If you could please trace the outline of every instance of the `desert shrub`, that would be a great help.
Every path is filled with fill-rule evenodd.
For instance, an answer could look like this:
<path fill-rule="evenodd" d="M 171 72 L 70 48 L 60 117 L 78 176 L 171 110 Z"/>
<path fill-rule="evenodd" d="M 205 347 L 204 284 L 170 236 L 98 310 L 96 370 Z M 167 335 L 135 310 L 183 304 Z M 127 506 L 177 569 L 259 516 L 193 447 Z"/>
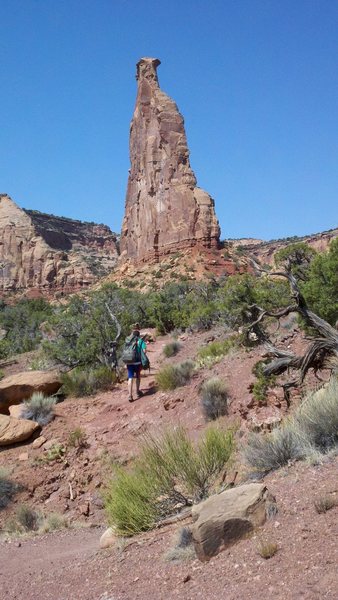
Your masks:
<path fill-rule="evenodd" d="M 41 518 L 38 512 L 26 505 L 19 505 L 15 513 L 15 519 L 19 526 L 23 528 L 26 531 L 36 531 L 39 527 L 39 523 Z"/>
<path fill-rule="evenodd" d="M 214 420 L 227 413 L 228 392 L 224 383 L 221 379 L 214 377 L 204 382 L 201 388 L 200 392 L 202 407 L 206 419 L 210 420 Z"/>
<path fill-rule="evenodd" d="M 262 405 L 266 404 L 267 400 L 267 394 L 268 390 L 276 384 L 276 376 L 272 375 L 268 376 L 263 373 L 264 366 L 266 365 L 265 361 L 258 361 L 254 366 L 252 370 L 253 374 L 256 376 L 256 380 L 253 385 L 252 392 L 254 397 L 258 404 Z"/>
<path fill-rule="evenodd" d="M 92 395 L 99 391 L 111 389 L 116 380 L 116 374 L 108 367 L 103 365 L 99 367 L 85 370 L 80 368 L 67 373 L 63 374 L 62 379 L 63 384 L 62 391 L 68 396 L 79 397 Z"/>
<path fill-rule="evenodd" d="M 87 443 L 87 436 L 85 431 L 79 427 L 72 431 L 69 435 L 68 442 L 69 446 L 71 446 L 77 448 L 86 448 L 88 444 Z"/>
<path fill-rule="evenodd" d="M 64 455 L 66 454 L 66 449 L 63 445 L 59 443 L 55 443 L 46 453 L 43 457 L 42 460 L 44 462 L 53 462 L 54 460 L 61 461 L 64 459 Z"/>
<path fill-rule="evenodd" d="M 171 390 L 186 385 L 189 381 L 192 375 L 195 365 L 194 361 L 188 360 L 184 361 L 175 365 L 169 365 L 162 367 L 156 375 L 156 382 L 159 388 L 164 391 Z"/>
<path fill-rule="evenodd" d="M 51 513 L 44 517 L 41 524 L 39 528 L 39 533 L 47 533 L 65 528 L 67 528 L 69 524 L 65 516 L 58 513 Z"/>
<path fill-rule="evenodd" d="M 215 341 L 211 342 L 206 346 L 200 348 L 198 352 L 198 356 L 201 360 L 211 357 L 219 360 L 228 353 L 231 348 L 235 345 L 236 336 L 233 336 L 221 341 Z"/>
<path fill-rule="evenodd" d="M 277 469 L 287 464 L 291 460 L 299 460 L 305 458 L 307 452 L 306 443 L 294 422 L 290 420 L 281 427 L 277 428 L 270 433 L 264 435 L 257 433 L 250 434 L 243 452 L 244 462 L 249 466 L 260 472 L 266 472 Z"/>
<path fill-rule="evenodd" d="M 54 309 L 48 302 L 42 299 L 37 299 L 31 300 L 23 299 L 12 305 L 6 305 L 3 301 L 0 306 L 0 327 L 7 331 L 6 338 L 0 341 L 0 357 L 5 358 L 12 355 L 33 350 L 38 346 L 42 338 L 42 334 L 40 328 L 41 324 L 52 315 Z"/>
<path fill-rule="evenodd" d="M 192 442 L 184 429 L 180 428 L 173 431 L 168 431 L 158 437 L 148 435 L 143 443 L 139 457 L 131 470 L 119 467 L 115 468 L 115 475 L 109 486 L 106 497 L 106 508 L 109 519 L 120 534 L 131 535 L 151 528 L 165 513 L 173 510 L 179 500 L 183 505 L 187 503 L 189 495 L 197 499 L 204 497 L 232 454 L 234 443 L 232 431 L 223 431 L 214 427 L 208 429 L 196 447 Z"/>
<path fill-rule="evenodd" d="M 289 460 L 300 460 L 306 458 L 312 458 L 315 453 L 325 453 L 338 445 L 338 383 L 336 378 L 332 378 L 329 384 L 318 392 L 310 394 L 297 409 L 292 417 L 285 421 L 282 425 L 266 435 L 256 434 L 251 434 L 243 451 L 244 461 L 250 466 L 259 471 L 267 471 L 275 469 L 287 464 Z"/>
<path fill-rule="evenodd" d="M 257 550 L 260 556 L 265 559 L 268 559 L 275 555 L 278 550 L 278 546 L 276 542 L 265 540 L 260 540 L 260 541 L 257 547 Z"/>
<path fill-rule="evenodd" d="M 0 510 L 5 508 L 10 502 L 13 498 L 18 490 L 18 486 L 14 482 L 9 479 L 8 472 L 5 468 L 0 468 Z"/>
<path fill-rule="evenodd" d="M 181 345 L 177 340 L 173 340 L 173 341 L 168 343 L 164 346 L 163 351 L 164 356 L 168 358 L 176 355 L 179 351 L 181 347 Z"/>
<path fill-rule="evenodd" d="M 195 559 L 196 555 L 193 544 L 193 539 L 191 530 L 187 527 L 182 527 L 177 533 L 175 537 L 174 544 L 164 555 L 165 560 L 170 561 L 182 562 L 185 561 Z"/>
<path fill-rule="evenodd" d="M 105 504 L 108 517 L 110 521 L 114 526 L 119 534 L 124 535 L 132 535 L 149 529 L 154 525 L 158 513 L 155 501 L 156 499 L 156 490 L 151 480 L 146 472 L 137 465 L 135 465 L 132 471 L 128 472 L 127 470 L 120 467 L 115 467 L 115 475 L 108 489 Z"/>
<path fill-rule="evenodd" d="M 328 252 L 318 253 L 314 258 L 307 273 L 307 278 L 301 288 L 306 300 L 313 311 L 329 322 L 334 326 L 338 318 L 338 238 L 334 238 L 331 242 Z"/>
<path fill-rule="evenodd" d="M 51 421 L 54 417 L 54 407 L 56 402 L 55 398 L 51 397 L 46 397 L 40 392 L 35 392 L 30 399 L 24 402 L 24 406 L 21 412 L 21 418 L 32 420 L 38 422 L 41 426 L 45 425 Z"/>
<path fill-rule="evenodd" d="M 320 514 L 324 513 L 338 505 L 338 499 L 336 498 L 332 495 L 325 495 L 316 499 L 314 503 L 315 508 L 318 514 Z"/>
<path fill-rule="evenodd" d="M 308 441 L 312 445 L 321 452 L 325 452 L 338 444 L 338 379 L 333 377 L 327 386 L 316 392 L 311 394 L 305 399 L 296 412 L 295 419 L 303 435 Z"/>

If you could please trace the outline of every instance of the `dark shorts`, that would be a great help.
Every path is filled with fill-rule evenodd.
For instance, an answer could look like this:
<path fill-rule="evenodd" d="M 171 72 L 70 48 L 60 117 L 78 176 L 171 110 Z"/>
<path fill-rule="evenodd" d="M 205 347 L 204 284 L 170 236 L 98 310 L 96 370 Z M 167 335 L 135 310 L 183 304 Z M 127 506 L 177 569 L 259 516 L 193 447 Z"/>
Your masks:
<path fill-rule="evenodd" d="M 131 379 L 135 377 L 139 377 L 141 373 L 141 369 L 142 365 L 140 364 L 129 364 L 128 366 L 127 364 L 128 375 L 128 379 Z"/>

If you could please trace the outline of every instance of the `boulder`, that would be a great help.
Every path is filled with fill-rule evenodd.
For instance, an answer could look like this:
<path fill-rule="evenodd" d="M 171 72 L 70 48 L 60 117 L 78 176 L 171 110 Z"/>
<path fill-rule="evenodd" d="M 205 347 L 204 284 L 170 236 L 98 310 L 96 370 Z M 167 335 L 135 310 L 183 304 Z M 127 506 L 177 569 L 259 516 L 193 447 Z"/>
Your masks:
<path fill-rule="evenodd" d="M 201 561 L 206 561 L 237 541 L 251 533 L 255 528 L 264 524 L 267 514 L 275 514 L 277 510 L 275 498 L 269 492 L 264 484 L 252 483 L 233 488 L 211 497 L 205 501 L 193 507 L 192 512 L 193 523 L 192 533 L 196 554 Z"/>
<path fill-rule="evenodd" d="M 18 419 L 22 418 L 21 415 L 23 410 L 25 406 L 24 403 L 21 403 L 22 404 L 8 406 L 10 407 L 8 409 L 10 416 L 15 418 Z"/>
<path fill-rule="evenodd" d="M 114 545 L 116 541 L 116 534 L 115 536 L 114 531 L 110 526 L 102 535 L 100 539 L 100 548 L 103 549 L 110 547 Z"/>
<path fill-rule="evenodd" d="M 34 392 L 41 392 L 47 395 L 51 395 L 57 392 L 62 384 L 59 372 L 52 371 L 48 372 L 40 371 L 27 371 L 6 377 L 0 381 L 0 413 L 8 414 L 10 405 L 19 404 L 25 400 L 30 398 Z"/>
<path fill-rule="evenodd" d="M 24 441 L 30 438 L 33 434 L 36 431 L 40 428 L 39 424 L 33 421 L 22 419 L 15 419 L 15 418 L 0 414 L 0 446 L 5 446 L 13 444 Z"/>

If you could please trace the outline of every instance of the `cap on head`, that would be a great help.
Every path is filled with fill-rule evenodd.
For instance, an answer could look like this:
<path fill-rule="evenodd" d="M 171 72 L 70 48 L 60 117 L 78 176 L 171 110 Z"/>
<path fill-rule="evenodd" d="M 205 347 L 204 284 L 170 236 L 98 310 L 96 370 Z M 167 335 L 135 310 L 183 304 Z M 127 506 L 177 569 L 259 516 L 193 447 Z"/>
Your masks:
<path fill-rule="evenodd" d="M 132 326 L 132 330 L 135 331 L 140 331 L 140 327 L 139 323 L 134 323 Z"/>

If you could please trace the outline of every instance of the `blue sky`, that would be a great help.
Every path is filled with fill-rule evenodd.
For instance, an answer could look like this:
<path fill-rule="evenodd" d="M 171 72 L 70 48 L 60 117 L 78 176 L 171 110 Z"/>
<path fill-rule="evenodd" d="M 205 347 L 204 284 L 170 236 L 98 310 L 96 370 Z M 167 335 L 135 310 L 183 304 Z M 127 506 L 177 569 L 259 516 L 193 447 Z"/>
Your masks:
<path fill-rule="evenodd" d="M 129 164 L 129 128 L 136 96 L 135 65 L 141 56 L 158 57 L 162 63 L 158 70 L 161 88 L 176 101 L 185 121 L 192 166 L 199 184 L 214 197 L 223 238 L 251 236 L 266 239 L 311 233 L 337 226 L 338 165 L 338 3 L 333 0 L 140 0 L 0 0 L 0 70 L 1 86 L 0 133 L 0 192 L 9 194 L 21 206 L 79 219 L 107 223 L 115 232 L 121 229 Z"/>

